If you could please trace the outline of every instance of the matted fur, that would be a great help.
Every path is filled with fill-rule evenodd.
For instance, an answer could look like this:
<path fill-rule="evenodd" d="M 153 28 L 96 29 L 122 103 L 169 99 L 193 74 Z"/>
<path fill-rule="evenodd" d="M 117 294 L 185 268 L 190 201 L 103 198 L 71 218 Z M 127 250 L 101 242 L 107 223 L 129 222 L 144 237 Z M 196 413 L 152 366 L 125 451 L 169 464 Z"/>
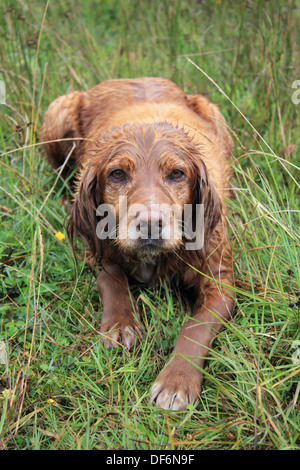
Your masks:
<path fill-rule="evenodd" d="M 66 177 L 77 166 L 76 196 L 71 208 L 68 228 L 70 237 L 79 236 L 85 240 L 92 255 L 103 267 L 96 283 L 103 302 L 101 333 L 105 346 L 110 347 L 122 344 L 130 349 L 136 338 L 143 339 L 137 304 L 131 300 L 128 281 L 157 282 L 162 279 L 175 279 L 180 285 L 193 290 L 196 298 L 193 317 L 182 328 L 170 359 L 151 389 L 151 399 L 161 407 L 178 410 L 195 401 L 200 391 L 202 380 L 201 368 L 213 338 L 222 325 L 230 317 L 234 304 L 230 288 L 233 284 L 232 256 L 226 229 L 226 198 L 230 197 L 229 183 L 230 171 L 229 157 L 232 150 L 232 141 L 224 119 L 216 106 L 199 94 L 187 95 L 172 82 L 158 78 L 143 78 L 130 80 L 113 80 L 102 83 L 87 92 L 74 92 L 58 98 L 49 106 L 40 134 L 48 160 L 56 168 L 60 167 L 68 156 L 63 173 Z M 116 227 L 117 238 L 100 240 L 96 234 L 97 219 L 96 208 L 102 204 L 110 204 L 115 207 L 118 218 L 120 196 L 126 196 L 130 208 L 139 203 L 149 207 L 153 204 L 176 204 L 183 209 L 185 204 L 204 204 L 204 246 L 196 250 L 186 250 L 184 242 L 176 238 L 145 245 L 131 239 L 122 240 Z M 125 175 L 121 181 L 112 177 L 116 169 Z M 161 215 L 148 210 L 146 217 L 160 219 Z M 170 176 L 174 170 L 183 174 L 177 180 Z M 72 152 L 73 138 L 76 145 Z M 132 217 L 140 217 L 137 211 Z"/>

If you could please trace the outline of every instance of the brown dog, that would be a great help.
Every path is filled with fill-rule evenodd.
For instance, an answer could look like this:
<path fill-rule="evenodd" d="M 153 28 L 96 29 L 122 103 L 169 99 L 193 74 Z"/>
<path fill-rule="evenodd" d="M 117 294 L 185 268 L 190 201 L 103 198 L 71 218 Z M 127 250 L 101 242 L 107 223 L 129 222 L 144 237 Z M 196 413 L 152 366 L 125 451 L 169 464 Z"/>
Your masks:
<path fill-rule="evenodd" d="M 179 335 L 170 359 L 151 389 L 151 398 L 161 408 L 178 410 L 195 401 L 200 391 L 202 380 L 201 370 L 211 342 L 217 332 L 230 316 L 234 306 L 232 293 L 233 279 L 232 256 L 227 234 L 225 215 L 225 199 L 230 196 L 229 183 L 230 170 L 229 157 L 232 150 L 232 141 L 223 118 L 216 106 L 200 95 L 186 95 L 172 81 L 156 78 L 143 78 L 130 80 L 113 80 L 102 83 L 87 92 L 74 92 L 58 98 L 49 106 L 41 131 L 41 138 L 49 161 L 56 168 L 60 167 L 64 176 L 68 175 L 75 167 L 79 167 L 75 200 L 70 210 L 69 233 L 72 241 L 74 234 L 83 238 L 92 254 L 102 268 L 96 283 L 103 302 L 101 333 L 107 348 L 121 343 L 129 349 L 137 337 L 143 339 L 137 304 L 130 296 L 129 280 L 151 283 L 164 278 L 173 279 L 185 287 L 192 289 L 196 297 L 193 318 L 186 322 Z"/>

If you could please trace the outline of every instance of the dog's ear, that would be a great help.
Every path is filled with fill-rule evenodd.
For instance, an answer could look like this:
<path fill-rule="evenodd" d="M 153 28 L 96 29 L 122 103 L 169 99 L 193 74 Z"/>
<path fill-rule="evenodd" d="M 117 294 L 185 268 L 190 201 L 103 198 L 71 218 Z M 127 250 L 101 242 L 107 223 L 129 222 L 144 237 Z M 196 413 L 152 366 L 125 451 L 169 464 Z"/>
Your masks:
<path fill-rule="evenodd" d="M 195 194 L 195 204 L 203 204 L 204 226 L 204 244 L 203 248 L 204 254 L 206 257 L 209 242 L 214 231 L 222 216 L 222 203 L 213 184 L 210 180 L 205 164 L 201 161 L 197 166 L 197 170 Z"/>
<path fill-rule="evenodd" d="M 99 239 L 96 232 L 98 220 L 97 219 L 97 208 L 101 205 L 103 184 L 101 184 L 101 171 L 94 168 L 91 168 L 83 172 L 75 201 L 71 207 L 69 212 L 68 229 L 68 234 L 71 244 L 74 250 L 74 237 L 81 237 L 87 244 L 91 252 L 96 259 L 101 259 L 103 252 L 103 241 Z"/>

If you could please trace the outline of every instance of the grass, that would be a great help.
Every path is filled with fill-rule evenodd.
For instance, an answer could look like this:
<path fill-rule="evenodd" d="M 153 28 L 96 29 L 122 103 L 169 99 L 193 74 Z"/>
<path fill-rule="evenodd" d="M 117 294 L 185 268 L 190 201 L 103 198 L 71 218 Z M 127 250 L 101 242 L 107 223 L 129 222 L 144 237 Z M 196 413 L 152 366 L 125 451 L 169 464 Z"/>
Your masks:
<path fill-rule="evenodd" d="M 0 367 L 0 449 L 123 449 L 133 450 L 258 449 L 299 449 L 299 398 L 300 376 L 299 358 L 300 314 L 299 202 L 300 106 L 292 103 L 292 83 L 299 78 L 299 1 L 253 2 L 175 0 L 171 2 L 124 0 L 100 1 L 14 2 L 6 0 L 0 6 L 0 78 L 6 85 L 6 105 L 0 105 L 0 339 L 7 349 L 7 359 Z M 65 209 L 61 199 L 67 189 L 43 159 L 38 142 L 38 129 L 47 106 L 57 96 L 75 89 L 86 89 L 106 79 L 145 75 L 164 76 L 175 81 L 188 92 L 203 92 L 221 107 L 235 138 L 232 184 L 237 198 L 229 202 L 228 219 L 235 261 L 237 306 L 234 318 L 217 336 L 204 369 L 204 382 L 199 406 L 189 408 L 186 414 L 163 411 L 149 404 L 149 389 L 170 353 L 179 330 L 189 313 L 169 285 L 156 286 L 152 291 L 135 289 L 148 339 L 129 353 L 122 349 L 107 351 L 100 346 L 98 333 L 101 311 L 93 274 L 80 259 L 76 266 L 68 240 L 59 241 L 54 235 L 58 232 L 65 233 Z"/>

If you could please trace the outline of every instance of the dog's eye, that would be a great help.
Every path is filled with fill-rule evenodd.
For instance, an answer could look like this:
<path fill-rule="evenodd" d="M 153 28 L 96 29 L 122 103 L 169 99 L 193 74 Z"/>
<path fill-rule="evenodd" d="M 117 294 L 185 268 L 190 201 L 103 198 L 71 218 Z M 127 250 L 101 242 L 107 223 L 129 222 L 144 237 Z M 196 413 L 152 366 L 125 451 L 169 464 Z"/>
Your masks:
<path fill-rule="evenodd" d="M 125 179 L 126 175 L 124 171 L 120 169 L 115 169 L 117 170 L 112 171 L 109 175 L 111 179 L 116 180 L 120 180 L 118 181 Z"/>
<path fill-rule="evenodd" d="M 168 176 L 169 179 L 174 180 L 179 180 L 183 178 L 184 176 L 184 172 L 181 170 L 177 169 L 173 169 L 171 173 Z"/>

